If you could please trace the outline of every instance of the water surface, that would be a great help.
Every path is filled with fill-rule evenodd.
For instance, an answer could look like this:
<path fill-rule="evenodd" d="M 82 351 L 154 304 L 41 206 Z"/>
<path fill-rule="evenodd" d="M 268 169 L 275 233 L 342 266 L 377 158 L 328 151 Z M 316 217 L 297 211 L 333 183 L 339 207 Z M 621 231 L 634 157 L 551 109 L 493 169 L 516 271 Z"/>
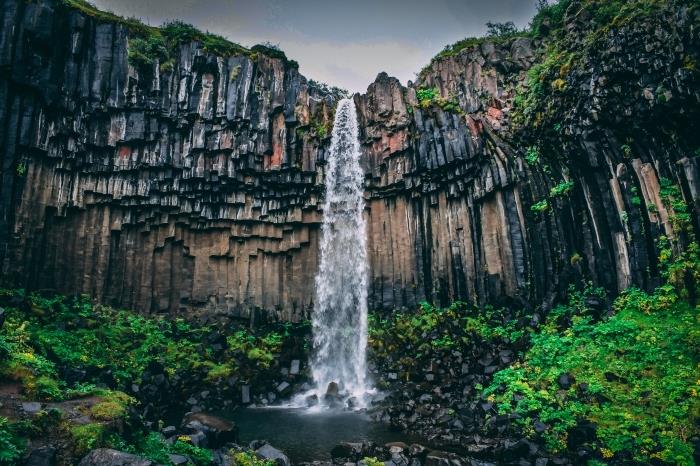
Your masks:
<path fill-rule="evenodd" d="M 293 463 L 317 460 L 330 460 L 330 450 L 340 442 L 353 442 L 370 441 L 380 444 L 397 441 L 409 443 L 421 441 L 417 438 L 409 436 L 405 433 L 392 430 L 389 426 L 371 421 L 365 413 L 326 410 L 319 412 L 311 412 L 305 409 L 293 408 L 247 408 L 236 412 L 228 416 L 236 422 L 239 428 L 241 444 L 246 445 L 253 440 L 267 440 L 270 444 L 284 452 Z"/>

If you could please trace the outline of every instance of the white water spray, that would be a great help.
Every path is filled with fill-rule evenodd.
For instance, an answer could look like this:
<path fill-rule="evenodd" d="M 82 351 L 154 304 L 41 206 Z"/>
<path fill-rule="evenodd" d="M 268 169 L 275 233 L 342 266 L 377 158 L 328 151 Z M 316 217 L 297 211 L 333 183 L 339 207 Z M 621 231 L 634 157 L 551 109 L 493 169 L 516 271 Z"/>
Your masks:
<path fill-rule="evenodd" d="M 338 383 L 341 394 L 357 397 L 357 403 L 362 404 L 364 396 L 369 392 L 366 370 L 367 325 L 367 296 L 368 274 L 366 238 L 366 223 L 363 217 L 364 204 L 363 193 L 364 174 L 359 164 L 360 154 L 356 109 L 353 99 L 342 99 L 337 107 L 325 180 L 326 189 L 320 253 L 320 265 L 316 280 L 316 302 L 313 321 L 314 356 L 312 360 L 312 372 L 317 394 L 323 397 L 330 382 Z"/>

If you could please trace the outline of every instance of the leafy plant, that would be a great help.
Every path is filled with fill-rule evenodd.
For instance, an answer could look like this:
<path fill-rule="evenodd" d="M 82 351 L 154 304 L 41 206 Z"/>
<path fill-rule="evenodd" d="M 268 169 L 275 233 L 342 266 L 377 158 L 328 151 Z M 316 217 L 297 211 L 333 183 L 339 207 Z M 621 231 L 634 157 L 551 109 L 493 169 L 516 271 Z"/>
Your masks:
<path fill-rule="evenodd" d="M 539 213 L 543 213 L 549 210 L 550 206 L 549 201 L 546 199 L 542 199 L 544 200 L 539 201 L 531 206 L 530 209 L 532 212 Z"/>
<path fill-rule="evenodd" d="M 550 191 L 550 197 L 561 197 L 566 196 L 573 190 L 574 184 L 573 179 L 568 181 L 563 181 L 554 187 Z"/>
<path fill-rule="evenodd" d="M 362 461 L 366 466 L 384 466 L 384 462 L 375 457 L 364 457 Z"/>
<path fill-rule="evenodd" d="M 275 466 L 275 461 L 261 459 L 256 456 L 255 452 L 251 451 L 232 451 L 234 461 L 237 466 Z"/>
<path fill-rule="evenodd" d="M 540 159 L 539 151 L 538 151 L 537 147 L 533 146 L 529 147 L 526 153 L 525 158 L 528 164 L 533 165 L 539 163 Z"/>
<path fill-rule="evenodd" d="M 21 162 L 17 164 L 16 168 L 16 172 L 17 176 L 21 177 L 25 175 L 27 170 L 27 166 L 25 162 Z"/>
<path fill-rule="evenodd" d="M 0 465 L 12 465 L 17 464 L 23 454 L 26 447 L 25 441 L 16 433 L 14 428 L 7 418 L 0 416 Z"/>

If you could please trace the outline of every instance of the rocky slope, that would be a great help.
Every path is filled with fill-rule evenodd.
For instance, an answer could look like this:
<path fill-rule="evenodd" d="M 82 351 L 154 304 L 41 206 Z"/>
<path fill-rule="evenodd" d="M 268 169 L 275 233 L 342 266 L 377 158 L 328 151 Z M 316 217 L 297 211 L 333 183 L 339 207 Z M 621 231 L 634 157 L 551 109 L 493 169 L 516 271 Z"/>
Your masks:
<path fill-rule="evenodd" d="M 323 191 L 323 170 L 337 94 L 309 83 L 287 59 L 249 52 L 216 57 L 199 42 L 181 44 L 170 67 L 144 69 L 129 62 L 130 27 L 68 8 L 54 0 L 3 0 L 0 27 L 0 148 L 2 160 L 0 247 L 5 278 L 21 286 L 90 294 L 107 303 L 154 312 L 299 321 L 312 311 Z M 453 300 L 534 307 L 551 303 L 572 280 L 589 279 L 614 292 L 632 285 L 655 286 L 659 235 L 675 235 L 662 196 L 662 178 L 680 186 L 698 228 L 698 122 L 698 10 L 669 1 L 654 18 L 633 19 L 600 32 L 582 4 L 573 1 L 566 14 L 567 50 L 582 50 L 566 64 L 546 46 L 547 37 L 479 41 L 435 59 L 408 88 L 382 73 L 357 100 L 364 156 L 371 277 L 370 301 L 373 309 L 411 307 L 423 300 L 444 304 Z M 548 87 L 544 97 L 535 91 L 544 82 Z"/>

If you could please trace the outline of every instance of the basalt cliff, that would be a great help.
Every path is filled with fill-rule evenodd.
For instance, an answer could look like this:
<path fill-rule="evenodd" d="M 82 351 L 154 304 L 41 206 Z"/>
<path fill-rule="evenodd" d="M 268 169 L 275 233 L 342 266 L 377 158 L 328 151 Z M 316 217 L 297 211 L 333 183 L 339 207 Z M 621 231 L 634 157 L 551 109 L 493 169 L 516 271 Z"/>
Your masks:
<path fill-rule="evenodd" d="M 168 63 L 135 61 L 133 27 L 53 0 L 2 0 L 0 19 L 0 254 L 4 279 L 16 286 L 89 294 L 108 304 L 150 312 L 214 318 L 297 321 L 307 318 L 313 307 L 325 165 L 338 92 L 305 79 L 292 61 L 263 49 L 221 54 L 199 41 L 180 42 Z M 406 86 L 382 73 L 364 94 L 355 95 L 362 145 L 370 271 L 370 309 L 413 307 L 422 300 L 443 304 L 456 300 L 531 308 L 550 306 L 571 282 L 587 280 L 615 292 L 633 285 L 647 289 L 658 284 L 659 238 L 683 238 L 672 222 L 672 208 L 663 200 L 666 185 L 678 185 L 697 231 L 700 192 L 700 94 L 698 9 L 680 3 L 641 20 L 633 18 L 602 30 L 579 2 L 571 2 L 565 16 L 565 35 L 554 51 L 544 22 L 537 37 L 487 38 L 447 49 Z"/>

